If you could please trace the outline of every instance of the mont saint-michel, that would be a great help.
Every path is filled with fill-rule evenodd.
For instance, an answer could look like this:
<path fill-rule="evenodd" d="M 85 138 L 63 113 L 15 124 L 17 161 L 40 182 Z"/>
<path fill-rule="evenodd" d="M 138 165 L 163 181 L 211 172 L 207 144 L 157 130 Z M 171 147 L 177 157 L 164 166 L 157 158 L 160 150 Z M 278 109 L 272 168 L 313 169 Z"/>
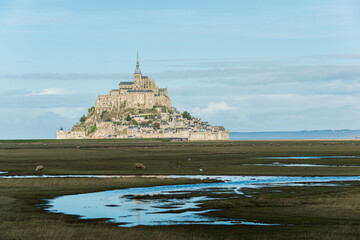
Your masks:
<path fill-rule="evenodd" d="M 88 113 L 80 118 L 80 122 L 74 125 L 71 130 L 65 131 L 61 128 L 57 133 L 57 139 L 92 139 L 115 138 L 168 138 L 182 140 L 229 140 L 229 131 L 222 126 L 212 126 L 207 122 L 203 121 L 199 118 L 192 117 L 188 111 L 181 112 L 171 105 L 171 100 L 168 94 L 168 88 L 158 88 L 155 81 L 141 73 L 138 56 L 137 55 L 136 67 L 133 76 L 133 81 L 119 82 L 119 88 L 111 90 L 108 95 L 99 95 L 96 100 L 95 106 L 88 109 Z"/>

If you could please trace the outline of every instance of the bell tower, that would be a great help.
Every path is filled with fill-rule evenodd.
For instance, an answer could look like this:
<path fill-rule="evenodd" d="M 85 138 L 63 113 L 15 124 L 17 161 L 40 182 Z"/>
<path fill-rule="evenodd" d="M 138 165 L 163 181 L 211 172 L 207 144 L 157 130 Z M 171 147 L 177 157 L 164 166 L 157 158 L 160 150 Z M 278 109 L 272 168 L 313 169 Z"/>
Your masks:
<path fill-rule="evenodd" d="M 133 80 L 135 85 L 140 87 L 141 85 L 141 78 L 142 76 L 139 65 L 139 60 L 138 53 L 137 51 L 137 55 L 136 68 L 133 75 Z"/>

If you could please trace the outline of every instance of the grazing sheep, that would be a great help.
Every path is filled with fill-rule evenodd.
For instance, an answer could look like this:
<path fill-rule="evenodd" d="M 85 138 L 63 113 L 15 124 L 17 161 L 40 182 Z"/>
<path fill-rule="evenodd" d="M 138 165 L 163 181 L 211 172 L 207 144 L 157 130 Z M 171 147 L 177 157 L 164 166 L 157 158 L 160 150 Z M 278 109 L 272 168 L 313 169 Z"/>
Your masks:
<path fill-rule="evenodd" d="M 81 146 L 76 146 L 76 149 L 81 149 Z"/>
<path fill-rule="evenodd" d="M 142 163 L 135 163 L 135 168 L 138 169 L 142 169 L 146 170 L 145 164 L 144 166 Z"/>
<path fill-rule="evenodd" d="M 41 165 L 40 165 L 36 167 L 35 171 L 37 172 L 41 172 L 42 171 L 44 167 Z"/>

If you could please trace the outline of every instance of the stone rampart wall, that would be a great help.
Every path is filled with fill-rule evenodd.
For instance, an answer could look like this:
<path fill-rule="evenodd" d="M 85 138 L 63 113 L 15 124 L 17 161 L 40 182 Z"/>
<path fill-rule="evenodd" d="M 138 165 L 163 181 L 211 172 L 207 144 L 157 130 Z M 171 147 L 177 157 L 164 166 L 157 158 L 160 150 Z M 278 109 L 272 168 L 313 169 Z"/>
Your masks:
<path fill-rule="evenodd" d="M 93 134 L 86 135 L 84 131 L 75 131 L 57 132 L 57 139 L 100 139 L 109 138 L 110 134 L 113 139 L 114 132 L 117 131 L 116 138 L 128 138 L 128 134 L 120 134 L 125 128 L 121 126 L 117 126 L 110 123 L 102 123 L 98 126 L 98 130 Z M 210 133 L 190 133 L 186 132 L 180 133 L 148 133 L 146 134 L 138 132 L 136 134 L 133 138 L 173 138 L 186 139 L 190 141 L 200 141 L 223 140 L 229 140 L 229 131 L 220 131 L 222 132 Z"/>
<path fill-rule="evenodd" d="M 146 138 L 172 138 L 187 139 L 190 141 L 196 141 L 205 140 L 203 141 L 212 140 L 229 140 L 229 132 L 227 131 L 220 131 L 222 132 L 210 133 L 201 133 L 203 132 L 195 133 L 184 132 L 182 133 L 162 133 L 144 134 L 140 134 L 135 137 Z"/>
<path fill-rule="evenodd" d="M 155 105 L 158 106 L 165 106 L 170 109 L 171 109 L 171 101 L 169 97 L 167 96 L 155 96 Z"/>
<path fill-rule="evenodd" d="M 144 108 L 152 108 L 155 104 L 155 96 L 154 92 L 131 92 L 127 94 L 126 95 L 126 108 L 138 108 L 138 105 Z"/>
<path fill-rule="evenodd" d="M 120 107 L 123 106 L 126 108 L 138 108 L 139 106 L 143 108 L 151 108 L 154 106 L 165 106 L 171 109 L 171 99 L 167 96 L 155 96 L 155 92 L 129 92 L 121 90 L 112 90 L 109 95 L 98 95 L 95 105 L 95 115 L 99 117 L 104 110 L 111 112 L 114 111 L 119 111 Z"/>
<path fill-rule="evenodd" d="M 86 138 L 85 131 L 60 131 L 56 133 L 57 135 L 57 139 L 84 139 Z"/>

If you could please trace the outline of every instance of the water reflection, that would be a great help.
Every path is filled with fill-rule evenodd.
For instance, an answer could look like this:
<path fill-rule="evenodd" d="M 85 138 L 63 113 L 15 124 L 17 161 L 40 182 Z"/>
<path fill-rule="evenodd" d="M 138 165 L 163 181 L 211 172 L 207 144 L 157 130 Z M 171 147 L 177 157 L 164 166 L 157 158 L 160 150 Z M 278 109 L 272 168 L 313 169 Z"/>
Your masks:
<path fill-rule="evenodd" d="M 252 159 L 256 159 L 290 159 L 300 159 L 298 160 L 305 159 L 349 159 L 360 158 L 360 156 L 298 156 L 292 157 L 288 156 L 290 157 L 257 157 Z"/>
<path fill-rule="evenodd" d="M 130 227 L 140 225 L 151 225 L 202 224 L 221 224 L 225 225 L 244 224 L 253 224 L 270 225 L 270 224 L 255 222 L 249 222 L 238 219 L 215 218 L 204 215 L 204 214 L 218 209 L 206 210 L 201 210 L 200 206 L 201 202 L 214 199 L 206 196 L 207 192 L 214 193 L 220 193 L 229 192 L 238 194 L 242 194 L 241 189 L 245 187 L 248 188 L 258 188 L 266 186 L 292 185 L 293 186 L 310 186 L 314 185 L 335 186 L 327 182 L 346 181 L 360 181 L 360 176 L 328 177 L 287 177 L 265 176 L 212 176 L 212 177 L 226 182 L 195 184 L 134 188 L 100 192 L 84 194 L 70 195 L 64 196 L 49 200 L 47 211 L 75 215 L 83 219 L 108 218 L 124 227 Z M 199 191 L 204 192 L 202 196 L 189 197 L 183 197 L 185 193 L 199 193 Z M 207 176 L 186 176 L 186 177 L 202 179 L 209 177 Z M 175 178 L 185 177 L 185 176 L 171 176 Z M 182 197 L 176 197 L 177 194 Z"/>
<path fill-rule="evenodd" d="M 142 209 L 140 208 L 141 209 L 137 209 L 137 225 L 141 225 L 141 215 Z M 142 201 L 136 200 L 134 200 L 134 203 L 137 205 L 141 205 L 142 203 Z"/>
<path fill-rule="evenodd" d="M 278 162 L 273 162 L 275 163 L 267 164 L 240 164 L 243 166 L 273 166 L 296 167 L 346 167 L 360 167 L 359 165 L 332 165 L 314 164 L 289 164 Z"/>

